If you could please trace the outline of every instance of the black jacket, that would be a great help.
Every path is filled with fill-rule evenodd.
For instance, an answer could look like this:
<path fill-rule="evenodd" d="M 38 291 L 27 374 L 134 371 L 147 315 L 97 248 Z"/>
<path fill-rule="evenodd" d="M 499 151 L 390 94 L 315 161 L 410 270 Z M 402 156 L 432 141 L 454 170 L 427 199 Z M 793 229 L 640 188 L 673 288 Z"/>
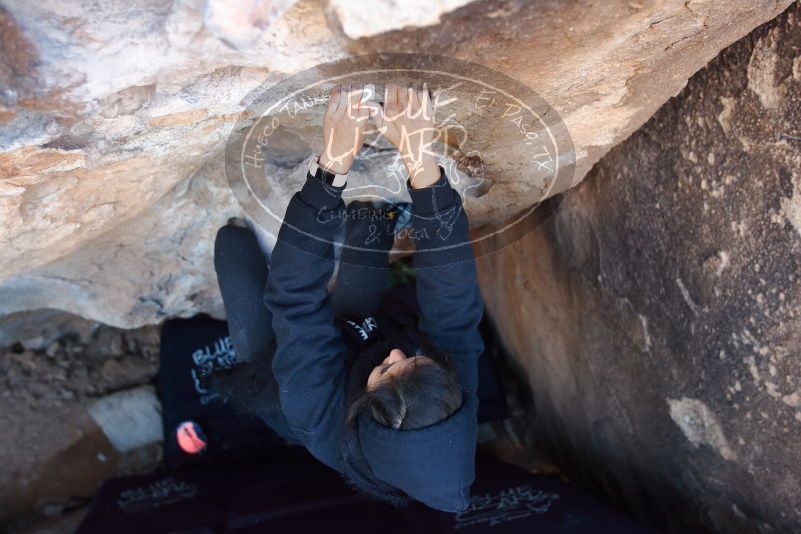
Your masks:
<path fill-rule="evenodd" d="M 432 507 L 447 511 L 459 511 L 469 504 L 469 488 L 473 481 L 477 425 L 477 358 L 484 349 L 478 326 L 484 311 L 476 281 L 476 265 L 468 237 L 468 221 L 460 198 L 443 174 L 437 183 L 425 189 L 409 189 L 417 247 L 414 257 L 419 314 L 418 333 L 451 355 L 463 386 L 463 405 L 453 416 L 430 427 L 413 430 L 397 430 L 383 427 L 367 415 L 359 419 L 358 436 L 361 450 L 372 477 Z M 320 462 L 351 476 L 341 456 L 347 400 L 349 361 L 354 361 L 353 350 L 334 318 L 326 286 L 334 270 L 333 237 L 344 221 L 343 188 L 330 186 L 308 174 L 304 187 L 291 198 L 271 259 L 265 303 L 272 313 L 277 345 L 271 365 L 278 387 L 281 410 L 294 440 L 301 442 Z M 358 320 L 344 327 L 361 326 Z"/>

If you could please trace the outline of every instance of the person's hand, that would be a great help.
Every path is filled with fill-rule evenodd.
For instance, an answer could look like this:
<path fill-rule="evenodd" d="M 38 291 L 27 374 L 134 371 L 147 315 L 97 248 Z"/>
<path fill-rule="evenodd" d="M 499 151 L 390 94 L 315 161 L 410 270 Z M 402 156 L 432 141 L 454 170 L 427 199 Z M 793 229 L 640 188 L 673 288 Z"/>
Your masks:
<path fill-rule="evenodd" d="M 339 85 L 330 92 L 328 106 L 324 116 L 324 146 L 318 162 L 324 168 L 336 174 L 345 174 L 349 171 L 356 156 L 361 148 L 369 116 L 374 108 L 367 100 L 369 96 L 362 85 Z"/>
<path fill-rule="evenodd" d="M 434 115 L 430 95 L 427 88 L 419 90 L 409 87 L 403 87 L 393 84 L 386 84 L 383 108 L 379 107 L 374 108 L 374 117 L 376 125 L 386 139 L 398 148 L 401 157 L 409 175 L 412 187 L 419 188 L 430 186 L 440 178 L 440 171 L 431 148 L 438 135 L 434 122 Z"/>

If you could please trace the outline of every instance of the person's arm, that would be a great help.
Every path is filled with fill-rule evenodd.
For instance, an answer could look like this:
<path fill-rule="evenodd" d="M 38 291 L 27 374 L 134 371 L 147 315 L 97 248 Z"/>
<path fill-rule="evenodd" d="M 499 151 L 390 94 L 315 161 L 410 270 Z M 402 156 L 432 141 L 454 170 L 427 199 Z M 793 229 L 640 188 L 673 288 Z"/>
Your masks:
<path fill-rule="evenodd" d="M 327 284 L 334 270 L 333 237 L 339 223 L 334 214 L 342 208 L 341 189 L 330 186 L 309 174 L 302 189 L 292 197 L 273 252 L 264 300 L 273 317 L 272 325 L 276 335 L 276 347 L 272 367 L 278 385 L 281 408 L 291 428 L 314 455 L 318 455 L 315 444 L 320 438 L 320 433 L 331 432 L 331 426 L 343 414 L 343 392 L 345 347 L 335 324 L 327 292 Z"/>
<path fill-rule="evenodd" d="M 483 304 L 478 287 L 475 260 L 468 235 L 469 223 L 459 195 L 451 186 L 443 171 L 437 164 L 430 149 L 437 136 L 432 103 L 427 89 L 417 90 L 388 84 L 385 91 L 384 106 L 376 115 L 376 123 L 384 136 L 397 147 L 409 175 L 407 185 L 413 203 L 412 220 L 416 250 L 413 261 L 416 273 L 416 290 L 421 313 L 419 329 L 435 343 L 453 356 L 464 388 L 473 394 L 477 392 L 477 359 L 483 351 L 483 343 L 478 327 L 483 315 Z"/>
<path fill-rule="evenodd" d="M 332 467 L 337 465 L 337 447 L 344 418 L 345 360 L 346 348 L 336 327 L 327 287 L 334 269 L 333 241 L 335 233 L 343 223 L 344 204 L 341 197 L 344 186 L 334 187 L 308 174 L 304 186 L 291 199 L 271 257 L 271 264 L 265 296 L 265 303 L 272 313 L 277 346 L 273 361 L 273 371 L 278 384 L 281 407 L 291 428 L 313 455 Z M 335 147 L 347 138 L 347 146 L 357 141 L 352 128 L 362 126 L 336 107 L 338 102 L 346 107 L 350 104 L 342 99 L 348 91 L 335 91 L 331 95 L 324 128 L 327 145 Z M 335 172 L 346 173 L 353 158 L 340 158 Z"/>
<path fill-rule="evenodd" d="M 477 393 L 477 360 L 484 347 L 478 327 L 483 315 L 483 304 L 477 282 L 476 263 L 468 235 L 469 223 L 459 195 L 451 186 L 444 172 L 435 162 L 435 171 L 442 174 L 431 186 L 417 188 L 410 186 L 409 191 L 413 201 L 412 218 L 415 231 L 416 250 L 413 261 L 416 273 L 416 290 L 421 313 L 419 328 L 430 339 L 453 356 L 464 388 L 473 394 Z"/>

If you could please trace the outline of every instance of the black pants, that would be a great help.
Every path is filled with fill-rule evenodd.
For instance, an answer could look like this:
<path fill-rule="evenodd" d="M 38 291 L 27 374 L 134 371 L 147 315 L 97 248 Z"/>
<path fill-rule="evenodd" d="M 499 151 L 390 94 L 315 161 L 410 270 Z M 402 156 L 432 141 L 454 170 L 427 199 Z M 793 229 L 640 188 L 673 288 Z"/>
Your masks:
<path fill-rule="evenodd" d="M 272 316 L 262 301 L 269 271 L 268 263 L 258 244 L 256 237 L 249 229 L 228 225 L 218 231 L 215 242 L 215 268 L 226 314 L 231 338 L 239 361 L 251 361 L 266 352 L 274 341 L 275 335 L 272 329 Z M 373 208 L 369 203 L 353 202 L 349 205 L 345 241 L 340 258 L 340 264 L 332 297 L 335 316 L 361 318 L 369 315 L 374 311 L 389 283 L 388 253 L 393 243 L 393 221 L 386 216 L 387 208 Z"/>

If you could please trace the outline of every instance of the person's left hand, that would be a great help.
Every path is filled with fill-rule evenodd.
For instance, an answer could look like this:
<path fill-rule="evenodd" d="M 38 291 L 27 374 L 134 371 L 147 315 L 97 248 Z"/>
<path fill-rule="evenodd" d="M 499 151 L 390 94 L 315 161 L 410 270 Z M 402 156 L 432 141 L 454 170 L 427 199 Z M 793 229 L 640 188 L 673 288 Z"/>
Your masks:
<path fill-rule="evenodd" d="M 439 135 L 434 124 L 434 112 L 428 87 L 420 89 L 399 86 L 395 84 L 387 84 L 385 91 L 384 105 L 375 109 L 374 118 L 378 129 L 387 140 L 399 149 L 400 155 L 409 175 L 412 188 L 428 187 L 440 179 L 440 170 L 431 147 Z"/>
<path fill-rule="evenodd" d="M 361 85 L 341 85 L 334 88 L 329 96 L 328 107 L 324 116 L 324 146 L 319 159 L 319 164 L 331 172 L 338 174 L 344 174 L 349 171 L 355 158 L 362 146 L 363 140 L 371 110 L 374 104 L 368 101 L 371 93 Z"/>

